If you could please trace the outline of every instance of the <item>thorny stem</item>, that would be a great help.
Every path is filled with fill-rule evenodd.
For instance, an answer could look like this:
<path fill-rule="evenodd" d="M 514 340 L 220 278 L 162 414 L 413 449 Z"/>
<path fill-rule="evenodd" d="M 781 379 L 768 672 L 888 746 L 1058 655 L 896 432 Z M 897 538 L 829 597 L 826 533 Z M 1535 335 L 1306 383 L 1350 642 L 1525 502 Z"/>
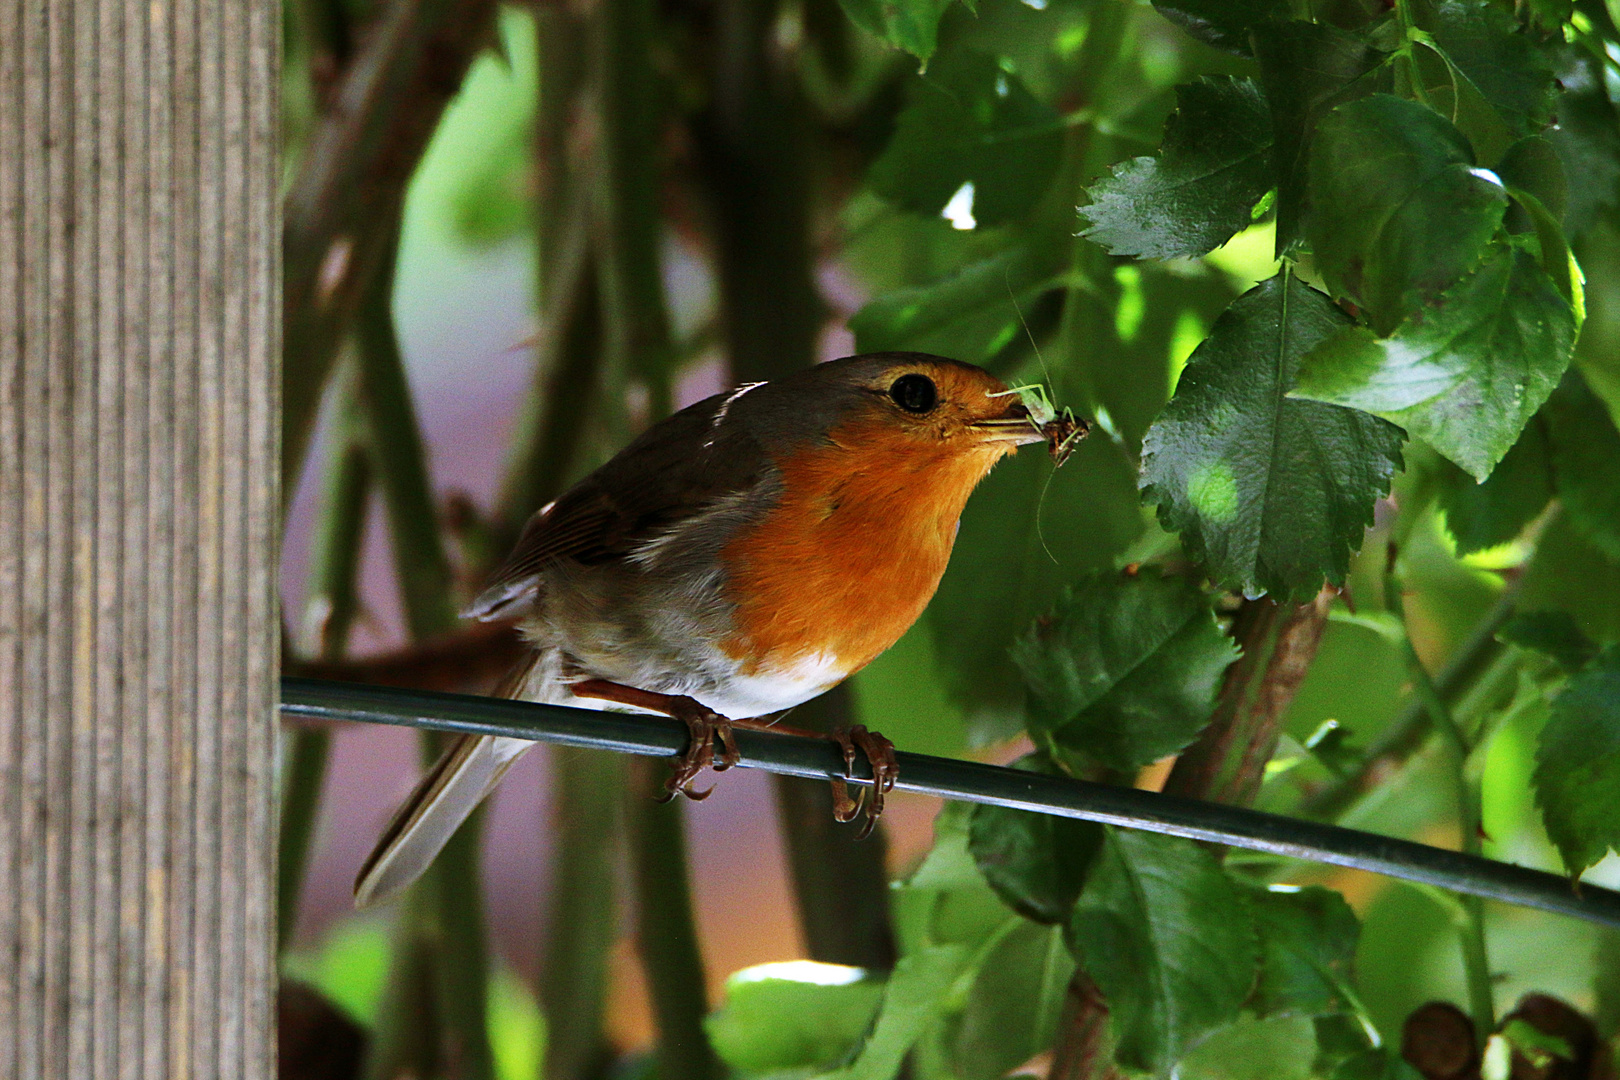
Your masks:
<path fill-rule="evenodd" d="M 692 917 L 683 806 L 676 802 L 660 802 L 669 765 L 660 760 L 640 758 L 630 764 L 634 780 L 628 787 L 629 834 L 636 901 L 636 942 L 646 974 L 659 1037 L 656 1055 L 660 1080 L 717 1080 L 724 1071 L 706 1036 L 703 1024 L 708 1008 L 703 963 Z"/>
<path fill-rule="evenodd" d="M 607 981 L 607 959 L 619 929 L 614 901 L 626 764 L 618 754 L 558 747 L 551 751 L 553 791 L 549 829 L 557 844 L 549 890 L 539 986 L 540 1003 L 548 1025 L 543 1080 L 581 1080 L 601 1074 L 611 1053 L 601 1028 Z"/>
<path fill-rule="evenodd" d="M 389 520 L 395 566 L 410 637 L 421 640 L 450 632 L 457 622 L 452 596 L 452 577 L 438 523 L 422 441 L 392 318 L 393 263 L 397 250 L 397 232 L 365 295 L 357 335 L 361 401 L 369 432 L 368 445 Z M 486 974 L 478 871 L 476 814 L 447 844 L 420 885 L 427 902 L 408 905 L 399 948 L 412 953 L 424 938 L 434 945 L 427 962 L 436 991 L 436 1012 L 457 1076 L 478 1080 L 494 1075 L 485 1022 Z M 429 763 L 442 750 L 443 738 L 422 738 L 423 758 Z M 380 1036 L 375 1045 L 375 1060 L 389 1061 L 395 1052 Z M 418 978 L 414 964 L 398 965 Z"/>
<path fill-rule="evenodd" d="M 366 286 L 382 264 L 400 220 L 406 187 L 445 109 L 478 51 L 491 40 L 497 6 L 492 0 L 391 0 L 368 28 L 364 44 L 333 90 L 331 104 L 311 137 L 285 202 L 283 241 L 284 288 L 283 303 L 283 490 L 289 498 L 295 489 L 327 376 L 349 332 Z"/>
<path fill-rule="evenodd" d="M 370 481 L 363 420 L 359 412 L 353 371 L 342 380 L 332 439 L 333 448 L 325 463 L 320 514 L 315 528 L 307 606 L 317 634 L 317 652 L 324 661 L 341 657 L 357 610 L 356 577 Z M 329 750 L 330 732 L 320 728 L 299 726 L 290 730 L 282 795 L 277 892 L 278 952 L 286 949 L 297 926 L 298 908 Z"/>
<path fill-rule="evenodd" d="M 1454 765 L 1452 773 L 1457 808 L 1461 850 L 1472 855 L 1481 855 L 1481 798 L 1478 786 L 1469 780 L 1469 760 L 1474 747 L 1416 653 L 1407 630 L 1402 586 L 1395 568 L 1395 547 L 1391 546 L 1383 583 L 1385 605 L 1402 627 L 1403 656 L 1416 691 L 1432 721 L 1453 751 Z M 1495 1028 L 1494 1001 L 1484 925 L 1483 901 L 1478 897 L 1460 896 L 1462 919 L 1458 930 L 1476 1039 L 1481 1045 Z"/>
<path fill-rule="evenodd" d="M 1250 805 L 1259 793 L 1266 765 L 1275 752 L 1285 711 L 1297 693 L 1316 654 L 1337 591 L 1325 586 L 1311 602 L 1301 605 L 1280 605 L 1268 599 L 1246 601 L 1238 614 L 1232 633 L 1243 646 L 1243 655 L 1228 668 L 1210 725 L 1177 761 L 1165 785 L 1165 792 L 1236 805 Z"/>

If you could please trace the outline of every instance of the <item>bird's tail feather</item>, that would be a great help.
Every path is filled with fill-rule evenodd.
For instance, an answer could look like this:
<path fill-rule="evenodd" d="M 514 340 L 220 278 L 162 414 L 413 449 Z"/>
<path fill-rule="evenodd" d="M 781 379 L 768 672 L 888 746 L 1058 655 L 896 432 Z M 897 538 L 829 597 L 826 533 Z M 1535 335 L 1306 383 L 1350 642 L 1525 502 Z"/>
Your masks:
<path fill-rule="evenodd" d="M 424 776 L 394 816 L 357 875 L 354 887 L 356 907 L 364 907 L 396 894 L 420 877 L 460 826 L 503 777 L 506 771 L 533 743 L 527 740 L 488 736 L 463 735 L 456 738 Z M 525 663 L 504 683 L 502 696 L 510 696 L 521 686 L 533 660 Z"/>

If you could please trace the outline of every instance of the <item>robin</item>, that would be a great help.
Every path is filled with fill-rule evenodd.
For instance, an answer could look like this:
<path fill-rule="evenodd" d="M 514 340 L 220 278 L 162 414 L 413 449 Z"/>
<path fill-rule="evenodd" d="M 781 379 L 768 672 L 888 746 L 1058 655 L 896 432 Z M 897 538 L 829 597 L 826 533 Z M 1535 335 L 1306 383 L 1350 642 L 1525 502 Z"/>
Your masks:
<path fill-rule="evenodd" d="M 865 666 L 900 638 L 924 610 L 942 577 L 968 496 L 996 463 L 1021 445 L 1049 441 L 1056 459 L 1084 429 L 1073 420 L 1031 415 L 1019 396 L 982 368 L 934 356 L 893 352 L 848 357 L 710 397 L 662 421 L 529 520 L 512 554 L 465 614 L 485 620 L 515 616 L 533 651 L 503 685 L 504 695 L 538 702 L 659 712 L 686 721 L 692 737 L 668 780 L 668 792 L 703 797 L 691 784 L 702 768 L 736 764 L 731 726 L 785 730 L 771 719 L 829 689 Z M 457 828 L 532 742 L 510 738 L 464 735 L 448 748 L 397 814 L 355 881 L 358 906 L 392 895 L 420 875 Z M 864 827 L 869 831 L 896 773 L 891 743 L 856 726 L 834 735 L 852 772 L 858 750 L 871 762 L 875 778 Z M 851 821 L 862 806 L 835 780 L 835 815 Z"/>

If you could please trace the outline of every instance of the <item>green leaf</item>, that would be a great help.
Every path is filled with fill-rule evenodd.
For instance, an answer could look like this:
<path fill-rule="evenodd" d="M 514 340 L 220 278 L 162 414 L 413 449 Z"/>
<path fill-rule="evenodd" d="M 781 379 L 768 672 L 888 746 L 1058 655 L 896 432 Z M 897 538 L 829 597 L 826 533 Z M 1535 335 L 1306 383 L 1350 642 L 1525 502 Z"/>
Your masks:
<path fill-rule="evenodd" d="M 1278 179 L 1277 222 L 1277 250 L 1279 254 L 1298 238 L 1305 208 L 1308 152 L 1319 121 L 1338 104 L 1390 86 L 1388 70 L 1382 66 L 1388 54 L 1352 35 L 1323 24 L 1299 21 L 1263 25 L 1254 31 L 1255 56 L 1261 67 L 1261 80 L 1270 106 L 1274 130 L 1274 155 Z"/>
<path fill-rule="evenodd" d="M 1584 634 L 1603 645 L 1620 642 L 1620 562 L 1609 558 L 1582 535 L 1565 514 L 1554 516 L 1538 538 L 1535 553 L 1525 574 L 1518 605 L 1525 610 L 1554 610 L 1567 612 Z"/>
<path fill-rule="evenodd" d="M 952 0 L 840 0 L 841 7 L 853 23 L 895 47 L 912 54 L 926 64 L 936 48 L 938 24 Z"/>
<path fill-rule="evenodd" d="M 1550 656 L 1567 672 L 1574 673 L 1585 667 L 1599 652 L 1599 646 L 1585 635 L 1570 614 L 1563 611 L 1546 610 L 1523 612 L 1514 616 L 1497 634 L 1498 639 Z"/>
<path fill-rule="evenodd" d="M 1369 1050 L 1349 1058 L 1339 1064 L 1332 1073 L 1330 1080 L 1423 1080 L 1420 1074 L 1409 1064 L 1400 1058 L 1391 1048 L 1381 1048 L 1374 1050 Z"/>
<path fill-rule="evenodd" d="M 884 993 L 883 980 L 866 977 L 860 969 L 801 961 L 763 965 L 738 971 L 727 980 L 724 1004 L 705 1019 L 704 1027 L 717 1055 L 733 1070 L 746 1075 L 819 1070 L 838 1064 L 854 1050 L 870 1025 Z"/>
<path fill-rule="evenodd" d="M 1547 399 L 1570 363 L 1575 337 L 1574 312 L 1532 256 L 1512 246 L 1498 245 L 1475 272 L 1441 297 L 1435 307 L 1404 323 L 1390 338 L 1379 338 L 1361 326 L 1343 330 L 1304 358 L 1294 395 L 1366 410 L 1399 424 L 1482 481 L 1515 443 L 1527 421 Z"/>
<path fill-rule="evenodd" d="M 968 847 L 980 871 L 1002 901 L 1029 919 L 1042 924 L 1065 923 L 1084 884 L 1085 876 L 1101 842 L 1101 826 L 1095 823 L 981 804 L 973 809 Z M 1040 755 L 1028 755 L 1014 766 L 1051 775 L 1058 771 Z"/>
<path fill-rule="evenodd" d="M 1062 248 L 1051 243 L 1014 246 L 927 285 L 893 291 L 865 305 L 850 321 L 859 352 L 899 350 L 924 351 L 980 363 L 999 353 L 1022 329 L 1020 313 L 1061 275 L 1065 264 Z"/>
<path fill-rule="evenodd" d="M 1508 10 L 1490 0 L 1442 0 L 1434 10 L 1433 38 L 1459 72 L 1499 114 L 1514 137 L 1522 137 L 1539 131 L 1551 117 L 1555 84 L 1551 59 L 1520 27 Z"/>
<path fill-rule="evenodd" d="M 1198 1041 L 1237 1017 L 1254 984 L 1259 960 L 1259 944 L 1251 906 L 1211 853 L 1190 840 L 1110 828 L 1097 863 L 1078 902 L 1069 928 L 1077 959 L 1108 1000 L 1119 1064 L 1165 1076 Z"/>
<path fill-rule="evenodd" d="M 1615 809 L 1620 803 L 1620 649 L 1611 648 L 1586 670 L 1572 677 L 1552 705 L 1550 718 L 1541 733 L 1533 780 L 1546 829 L 1571 873 L 1577 874 L 1600 859 L 1612 848 L 1620 847 L 1620 816 Z"/>
<path fill-rule="evenodd" d="M 1153 0 L 1154 8 L 1168 20 L 1180 27 L 1197 40 L 1237 55 L 1249 55 L 1251 51 L 1250 30 L 1267 23 L 1289 19 L 1290 6 L 1287 0 Z"/>
<path fill-rule="evenodd" d="M 1564 222 L 1567 232 L 1574 238 L 1586 232 L 1604 208 L 1613 206 L 1620 197 L 1620 117 L 1605 90 L 1600 62 L 1585 52 L 1572 49 L 1565 53 L 1557 77 L 1564 90 L 1558 98 L 1556 113 L 1557 125 L 1545 133 L 1562 161 L 1568 182 L 1568 204 Z"/>
<path fill-rule="evenodd" d="M 1510 190 L 1517 189 L 1533 195 L 1556 221 L 1561 221 L 1565 215 L 1568 198 L 1568 185 L 1563 164 L 1551 141 L 1538 135 L 1522 139 L 1509 146 L 1493 170 Z M 1523 222 L 1517 231 L 1523 231 L 1529 224 Z"/>
<path fill-rule="evenodd" d="M 1493 173 L 1477 169 L 1467 140 L 1442 115 L 1415 103 L 1383 93 L 1342 106 L 1322 121 L 1310 154 L 1310 215 L 1307 230 L 1320 271 L 1335 294 L 1350 298 L 1366 311 L 1373 328 L 1386 335 L 1420 304 L 1439 295 L 1477 262 L 1502 221 L 1508 195 Z"/>
<path fill-rule="evenodd" d="M 1112 254 L 1161 258 L 1204 255 L 1253 223 L 1253 209 L 1273 184 L 1270 151 L 1272 139 L 1271 117 L 1264 97 L 1255 81 L 1218 75 L 1176 87 L 1178 109 L 1167 122 L 1158 157 L 1139 157 L 1115 166 L 1111 175 L 1090 187 L 1091 204 L 1080 208 L 1080 215 L 1092 226 L 1083 234 L 1107 248 Z"/>
<path fill-rule="evenodd" d="M 938 214 L 965 184 L 972 184 L 971 214 L 979 226 L 993 226 L 1025 214 L 1043 194 L 1055 175 L 1062 151 L 1063 122 L 1054 109 L 1032 96 L 1015 74 L 1005 70 L 990 56 L 962 49 L 941 56 L 928 73 L 912 80 L 894 135 L 867 175 L 870 188 L 906 209 L 925 214 Z"/>
<path fill-rule="evenodd" d="M 1206 724 L 1222 674 L 1239 653 L 1231 639 L 1220 630 L 1204 597 L 1187 582 L 1148 574 L 1132 577 L 1109 573 L 1078 585 L 1051 616 L 1042 618 L 1013 648 L 1013 657 L 1028 684 L 1031 734 L 1049 738 L 1061 754 L 1119 769 L 1136 768 L 1185 748 Z"/>
<path fill-rule="evenodd" d="M 948 1036 L 953 1075 L 968 1077 L 1002 1077 L 1052 1046 L 1066 992 L 1076 966 L 1064 943 L 1062 929 L 1021 922 L 985 957 L 960 1016 L 954 1019 Z"/>
<path fill-rule="evenodd" d="M 1605 404 L 1593 393 L 1579 371 L 1571 368 L 1547 402 L 1542 414 L 1547 418 L 1554 483 L 1571 523 L 1587 540 L 1611 558 L 1620 561 L 1620 435 Z"/>
<path fill-rule="evenodd" d="M 1554 494 L 1546 426 L 1535 418 L 1524 429 L 1519 438 L 1483 483 L 1447 462 L 1438 487 L 1438 502 L 1444 513 L 1446 528 L 1456 543 L 1458 554 L 1467 554 L 1510 542 L 1544 509 Z"/>
<path fill-rule="evenodd" d="M 933 945 L 901 958 L 884 987 L 881 1004 L 871 1031 L 854 1060 L 845 1066 L 822 1075 L 832 1080 L 893 1080 L 914 1042 L 946 1011 L 953 986 L 970 971 L 975 952 L 962 944 Z"/>
<path fill-rule="evenodd" d="M 1327 297 L 1285 274 L 1262 283 L 1232 304 L 1189 360 L 1175 396 L 1144 440 L 1141 486 L 1145 499 L 1158 504 L 1161 524 L 1183 533 L 1184 542 L 1206 561 L 1211 577 L 1253 596 L 1268 592 L 1284 598 L 1314 594 L 1324 581 L 1343 582 L 1351 552 L 1372 522 L 1373 505 L 1401 464 L 1399 430 L 1362 412 L 1286 398 L 1302 356 L 1349 325 L 1349 319 Z"/>
<path fill-rule="evenodd" d="M 1314 1052 L 1312 1025 L 1309 1019 L 1293 1017 L 1258 1018 L 1245 1014 L 1232 1024 L 1215 1032 L 1196 1047 L 1176 1066 L 1176 1080 L 1314 1080 L 1313 1064 Z"/>
<path fill-rule="evenodd" d="M 1351 1010 L 1352 969 L 1360 930 L 1359 921 L 1341 895 L 1329 889 L 1315 887 L 1254 889 L 1250 896 L 1260 937 L 1262 957 L 1258 982 L 1250 1005 L 1262 1016 L 1282 1014 L 1316 1016 Z"/>

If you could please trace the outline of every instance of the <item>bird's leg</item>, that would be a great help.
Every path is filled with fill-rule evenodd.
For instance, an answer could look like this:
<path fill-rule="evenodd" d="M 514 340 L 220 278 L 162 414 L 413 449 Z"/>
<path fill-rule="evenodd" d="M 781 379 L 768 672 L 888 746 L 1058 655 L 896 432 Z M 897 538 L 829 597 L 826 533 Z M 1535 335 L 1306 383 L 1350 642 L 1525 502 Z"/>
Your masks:
<path fill-rule="evenodd" d="M 732 721 L 716 713 L 691 697 L 650 692 L 605 680 L 590 679 L 571 684 L 570 689 L 575 696 L 606 700 L 667 715 L 686 723 L 689 734 L 688 746 L 676 758 L 671 775 L 666 781 L 667 799 L 681 793 L 696 801 L 706 798 L 714 789 L 695 790 L 693 782 L 703 769 L 711 766 L 718 772 L 730 768 L 741 759 L 732 732 Z M 721 745 L 717 760 L 715 752 L 716 740 Z"/>
<path fill-rule="evenodd" d="M 886 795 L 893 787 L 899 771 L 892 742 L 882 735 L 868 730 L 863 724 L 846 729 L 840 728 L 830 736 L 842 748 L 845 764 L 845 778 L 833 778 L 834 816 L 840 822 L 849 822 L 859 813 L 864 802 L 866 806 L 866 819 L 856 840 L 864 839 L 870 834 L 883 810 Z M 848 793 L 846 778 L 853 778 L 857 749 L 865 755 L 872 768 L 873 781 L 869 800 L 864 787 L 853 800 Z"/>

